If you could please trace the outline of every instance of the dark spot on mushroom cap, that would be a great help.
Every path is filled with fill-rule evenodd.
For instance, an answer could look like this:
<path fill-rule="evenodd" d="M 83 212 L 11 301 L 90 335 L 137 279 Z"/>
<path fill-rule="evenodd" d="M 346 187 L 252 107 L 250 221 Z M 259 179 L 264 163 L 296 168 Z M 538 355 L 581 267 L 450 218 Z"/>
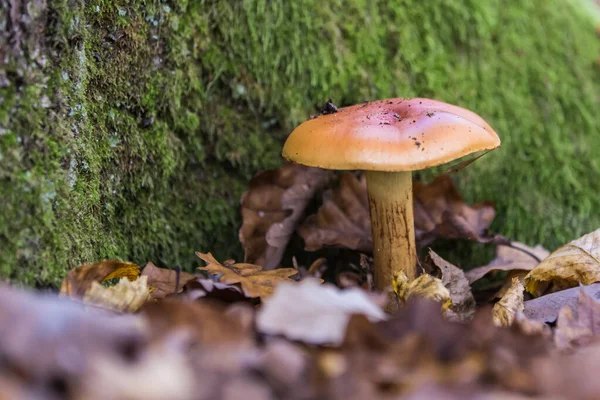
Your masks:
<path fill-rule="evenodd" d="M 419 141 L 415 142 L 415 144 L 418 148 L 419 147 L 421 146 L 421 142 L 417 142 Z"/>

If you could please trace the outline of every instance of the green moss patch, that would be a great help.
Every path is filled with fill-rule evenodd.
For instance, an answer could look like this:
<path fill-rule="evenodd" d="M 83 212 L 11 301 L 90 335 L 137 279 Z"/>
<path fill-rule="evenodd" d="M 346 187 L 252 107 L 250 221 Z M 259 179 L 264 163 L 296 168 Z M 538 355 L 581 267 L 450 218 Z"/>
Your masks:
<path fill-rule="evenodd" d="M 504 145 L 457 174 L 456 181 L 469 201 L 488 199 L 497 202 L 498 216 L 494 230 L 531 244 L 541 242 L 551 249 L 600 225 L 600 156 L 596 153 L 600 146 L 600 71 L 594 63 L 600 52 L 591 17 L 577 4 L 560 0 L 460 2 L 401 0 L 372 1 L 346 0 L 292 2 L 284 0 L 178 2 L 109 0 L 32 2 L 20 12 L 28 18 L 11 21 L 9 1 L 0 0 L 0 46 L 8 63 L 0 66 L 0 275 L 28 285 L 52 285 L 60 281 L 65 270 L 82 263 L 114 258 L 144 264 L 148 259 L 162 266 L 195 267 L 194 250 L 211 251 L 219 258 L 240 257 L 242 251 L 237 243 L 238 199 L 248 179 L 258 170 L 279 165 L 279 149 L 286 134 L 328 97 L 339 105 L 392 96 L 427 96 L 468 107 L 485 117 L 500 134 Z"/>

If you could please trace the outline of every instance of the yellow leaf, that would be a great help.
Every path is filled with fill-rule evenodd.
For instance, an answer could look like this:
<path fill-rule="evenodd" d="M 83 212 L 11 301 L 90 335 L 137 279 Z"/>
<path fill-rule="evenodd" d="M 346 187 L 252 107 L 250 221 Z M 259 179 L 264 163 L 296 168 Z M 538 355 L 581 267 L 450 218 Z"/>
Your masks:
<path fill-rule="evenodd" d="M 112 260 L 108 260 L 92 264 L 86 264 L 73 269 L 68 272 L 62 283 L 60 293 L 67 296 L 82 297 L 91 286 L 93 282 L 102 282 L 110 279 L 127 277 L 131 281 L 138 278 L 140 274 L 140 269 L 138 265 L 131 263 Z"/>
<path fill-rule="evenodd" d="M 428 274 L 423 274 L 409 283 L 406 273 L 402 270 L 394 274 L 394 278 L 392 284 L 394 291 L 402 303 L 407 302 L 410 297 L 415 296 L 421 297 L 443 303 L 443 309 L 449 308 L 452 304 L 449 290 L 446 288 L 441 280 Z"/>
<path fill-rule="evenodd" d="M 517 313 L 524 311 L 524 288 L 523 284 L 519 278 L 515 277 L 512 281 L 512 285 L 505 294 L 494 306 L 492 311 L 494 323 L 498 326 L 511 326 Z"/>
<path fill-rule="evenodd" d="M 245 296 L 252 298 L 265 298 L 272 295 L 276 285 L 284 281 L 291 282 L 296 282 L 288 277 L 298 274 L 294 268 L 283 268 L 265 271 L 261 266 L 246 263 L 228 264 L 224 265 L 220 263 L 210 253 L 204 254 L 196 251 L 197 256 L 208 264 L 204 267 L 198 267 L 199 270 L 207 271 L 209 274 L 220 275 L 219 281 L 228 284 L 240 284 Z"/>
<path fill-rule="evenodd" d="M 600 281 L 600 228 L 561 247 L 552 253 L 532 270 L 525 278 L 526 290 L 536 296 L 577 286 L 580 283 L 587 285 Z"/>
<path fill-rule="evenodd" d="M 143 276 L 133 282 L 123 278 L 114 286 L 106 288 L 97 282 L 93 282 L 83 297 L 83 301 L 88 304 L 121 312 L 136 312 L 150 297 L 150 290 L 147 284 L 148 276 Z"/>

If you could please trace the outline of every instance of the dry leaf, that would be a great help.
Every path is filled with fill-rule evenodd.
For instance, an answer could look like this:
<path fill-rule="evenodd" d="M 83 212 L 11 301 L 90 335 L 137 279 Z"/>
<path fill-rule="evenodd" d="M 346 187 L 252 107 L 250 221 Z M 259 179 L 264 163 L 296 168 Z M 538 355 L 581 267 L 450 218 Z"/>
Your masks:
<path fill-rule="evenodd" d="M 434 265 L 441 271 L 442 277 L 442 282 L 449 292 L 452 305 L 446 311 L 446 315 L 449 319 L 462 321 L 469 320 L 473 317 L 476 308 L 476 304 L 468 281 L 463 270 L 445 260 L 429 248 L 429 258 Z"/>
<path fill-rule="evenodd" d="M 530 319 L 543 322 L 556 322 L 560 309 L 567 306 L 573 310 L 573 315 L 577 317 L 578 300 L 580 295 L 580 290 L 584 290 L 588 296 L 596 300 L 600 300 L 600 283 L 585 286 L 573 288 L 553 293 L 529 300 L 524 303 L 525 307 L 524 312 L 525 316 Z"/>
<path fill-rule="evenodd" d="M 494 271 L 529 271 L 539 264 L 538 260 L 525 252 L 519 250 L 509 246 L 501 245 L 496 246 L 496 256 L 488 265 L 475 268 L 467 272 L 466 276 L 470 283 L 472 283 L 482 278 L 487 274 Z M 533 248 L 518 242 L 511 242 L 512 246 L 521 248 L 537 256 L 539 260 L 543 260 L 551 253 L 540 245 Z"/>
<path fill-rule="evenodd" d="M 328 183 L 332 172 L 316 168 L 311 168 L 286 162 L 281 168 L 260 173 L 251 180 L 249 190 L 242 195 L 241 202 L 241 210 L 243 223 L 239 232 L 239 238 L 245 250 L 245 262 L 263 265 L 265 269 L 272 269 L 278 266 L 284 253 L 285 249 L 301 218 L 307 205 L 318 191 Z"/>
<path fill-rule="evenodd" d="M 450 293 L 441 280 L 425 273 L 421 275 L 414 280 L 409 282 L 406 273 L 402 270 L 394 274 L 394 278 L 392 284 L 394 292 L 401 303 L 406 303 L 412 297 L 420 297 L 442 303 L 442 307 L 445 309 L 451 306 L 452 302 L 450 298 Z"/>
<path fill-rule="evenodd" d="M 150 299 L 150 289 L 147 283 L 148 279 L 147 276 L 142 276 L 133 282 L 125 278 L 121 278 L 119 282 L 115 285 L 107 288 L 96 282 L 92 282 L 91 286 L 86 292 L 82 300 L 87 304 L 119 312 L 136 312 L 144 303 Z"/>
<path fill-rule="evenodd" d="M 101 282 L 112 279 L 125 277 L 131 280 L 137 279 L 140 274 L 140 269 L 138 265 L 132 263 L 110 260 L 92 264 L 87 264 L 70 270 L 62 283 L 60 293 L 72 297 L 82 297 L 91 286 L 93 282 Z"/>
<path fill-rule="evenodd" d="M 415 232 L 417 245 L 422 248 L 433 242 L 436 238 L 465 239 L 486 242 L 491 241 L 491 236 L 487 236 L 487 231 L 495 215 L 495 211 L 492 203 L 482 202 L 469 206 L 455 188 L 450 176 L 442 175 L 429 184 L 413 182 Z M 324 194 L 324 201 L 316 215 L 309 216 L 298 228 L 298 232 L 305 242 L 306 250 L 314 251 L 324 247 L 341 247 L 368 252 L 372 251 L 372 239 L 366 183 L 364 176 L 359 179 L 351 173 L 347 172 L 341 175 L 339 187 Z"/>
<path fill-rule="evenodd" d="M 296 270 L 292 268 L 283 268 L 267 271 L 263 270 L 261 266 L 245 263 L 229 264 L 225 266 L 220 263 L 210 253 L 204 254 L 196 251 L 197 256 L 208 264 L 204 267 L 197 268 L 213 275 L 219 275 L 219 282 L 227 284 L 240 284 L 242 290 L 247 297 L 252 298 L 259 298 L 263 299 L 271 295 L 275 289 L 276 285 L 283 282 L 295 282 L 288 277 L 298 274 Z"/>
<path fill-rule="evenodd" d="M 493 315 L 494 323 L 499 326 L 508 326 L 512 325 L 516 314 L 524 311 L 524 287 L 522 282 L 517 278 L 513 278 L 511 287 L 501 299 L 493 306 Z"/>
<path fill-rule="evenodd" d="M 182 291 L 185 284 L 190 281 L 196 279 L 194 275 L 184 272 L 156 267 L 152 262 L 148 262 L 141 274 L 141 276 L 147 276 L 149 288 L 155 288 L 152 290 L 151 297 L 157 299 L 161 299 L 167 296 L 175 293 L 178 276 L 179 274 L 179 286 L 177 292 L 178 294 Z"/>
<path fill-rule="evenodd" d="M 363 290 L 356 288 L 341 290 L 329 284 L 322 284 L 317 280 L 308 278 L 297 284 L 283 283 L 277 287 L 273 296 L 264 302 L 258 313 L 256 321 L 258 330 L 263 333 L 274 335 L 283 335 L 289 339 L 302 341 L 313 344 L 328 344 L 337 345 L 341 344 L 344 338 L 348 322 L 352 314 L 361 314 L 366 316 L 372 321 L 379 321 L 385 319 L 385 315 L 381 308 L 370 299 Z"/>
<path fill-rule="evenodd" d="M 557 321 L 557 328 L 555 332 L 555 343 L 559 349 L 568 349 L 576 345 L 580 345 L 588 342 L 590 338 L 600 334 L 600 302 L 588 294 L 584 287 L 580 287 L 577 308 L 577 316 L 569 306 L 565 306 L 559 311 L 559 315 Z"/>
<path fill-rule="evenodd" d="M 564 245 L 549 255 L 527 275 L 525 279 L 527 291 L 537 297 L 545 293 L 557 291 L 577 286 L 579 284 L 588 285 L 600 281 L 600 229 L 598 229 Z"/>
<path fill-rule="evenodd" d="M 416 239 L 421 248 L 433 242 L 436 238 L 457 239 L 465 239 L 484 242 L 489 227 L 495 216 L 494 204 L 490 202 L 479 202 L 468 206 L 454 185 L 449 175 L 441 175 L 429 184 L 425 184 L 418 182 L 413 182 L 415 205 L 414 214 Z"/>
<path fill-rule="evenodd" d="M 372 251 L 372 243 L 369 207 L 366 185 L 366 180 L 363 174 L 360 179 L 350 172 L 344 172 L 340 177 L 339 186 L 334 190 L 328 190 L 323 195 L 323 203 L 319 209 L 317 214 L 309 216 L 298 228 L 298 233 L 304 239 L 306 251 L 314 251 L 324 247 L 342 247 L 360 251 Z"/>

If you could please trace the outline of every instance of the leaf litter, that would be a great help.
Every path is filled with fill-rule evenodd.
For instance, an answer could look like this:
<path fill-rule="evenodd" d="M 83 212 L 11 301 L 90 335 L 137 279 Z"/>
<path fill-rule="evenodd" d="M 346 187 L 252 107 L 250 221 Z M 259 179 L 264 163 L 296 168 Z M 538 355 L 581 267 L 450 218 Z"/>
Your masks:
<path fill-rule="evenodd" d="M 336 189 L 325 189 L 331 175 L 306 168 L 287 167 L 258 176 L 242 200 L 244 223 L 239 235 L 246 252 L 245 263 L 219 262 L 209 253 L 196 253 L 206 264 L 193 274 L 147 264 L 143 270 L 133 263 L 105 261 L 76 268 L 66 275 L 59 296 L 35 293 L 0 284 L 0 398 L 22 399 L 299 399 L 596 399 L 600 390 L 600 383 L 591 374 L 600 368 L 600 271 L 597 230 L 550 253 L 541 248 L 513 242 L 487 231 L 495 214 L 490 202 L 467 205 L 446 175 L 427 185 L 415 183 L 415 225 L 421 248 L 431 244 L 436 238 L 463 239 L 498 245 L 496 258 L 486 266 L 467 271 L 447 261 L 430 249 L 418 278 L 410 283 L 400 272 L 391 283 L 394 294 L 373 292 L 368 218 L 362 177 L 343 173 Z M 340 268 L 340 262 L 318 256 L 304 266 L 292 258 L 292 268 L 285 268 L 283 256 L 295 234 L 306 239 L 306 247 L 317 250 L 336 245 L 355 251 L 361 262 Z M 475 304 L 473 281 L 508 271 L 500 300 Z M 317 213 L 307 216 L 310 202 L 322 197 L 323 203 Z M 527 290 L 538 297 L 529 300 L 523 286 L 524 274 Z M 116 285 L 107 286 L 107 280 L 120 279 Z"/>

